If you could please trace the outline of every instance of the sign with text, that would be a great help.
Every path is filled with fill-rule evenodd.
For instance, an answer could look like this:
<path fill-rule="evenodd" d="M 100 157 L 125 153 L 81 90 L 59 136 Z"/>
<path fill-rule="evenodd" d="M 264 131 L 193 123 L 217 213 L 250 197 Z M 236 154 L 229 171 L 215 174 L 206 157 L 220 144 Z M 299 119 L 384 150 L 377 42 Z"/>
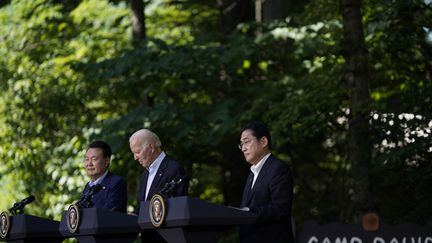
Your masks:
<path fill-rule="evenodd" d="M 367 231 L 360 225 L 353 225 L 337 223 L 332 223 L 324 225 L 320 225 L 313 221 L 309 221 L 304 224 L 303 229 L 298 238 L 298 243 L 432 243 L 432 226 L 431 224 L 423 226 L 412 224 L 406 224 L 391 226 L 381 224 L 377 230 L 373 231 Z"/>

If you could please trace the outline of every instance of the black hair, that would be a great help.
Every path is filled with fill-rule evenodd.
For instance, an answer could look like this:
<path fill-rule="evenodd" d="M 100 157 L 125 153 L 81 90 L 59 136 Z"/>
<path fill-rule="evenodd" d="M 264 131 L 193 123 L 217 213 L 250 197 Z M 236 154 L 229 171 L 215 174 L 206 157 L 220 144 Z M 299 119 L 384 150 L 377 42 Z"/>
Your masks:
<path fill-rule="evenodd" d="M 252 135 L 259 139 L 263 137 L 266 137 L 268 141 L 268 147 L 270 150 L 272 146 L 271 141 L 271 137 L 270 132 L 266 125 L 262 122 L 258 121 L 254 121 L 245 125 L 242 131 L 243 132 L 246 130 L 250 130 L 252 131 Z"/>
<path fill-rule="evenodd" d="M 98 148 L 102 150 L 103 156 L 103 157 L 107 158 L 111 157 L 112 153 L 112 151 L 110 145 L 103 141 L 97 140 L 95 141 L 93 141 L 89 146 L 89 148 Z"/>

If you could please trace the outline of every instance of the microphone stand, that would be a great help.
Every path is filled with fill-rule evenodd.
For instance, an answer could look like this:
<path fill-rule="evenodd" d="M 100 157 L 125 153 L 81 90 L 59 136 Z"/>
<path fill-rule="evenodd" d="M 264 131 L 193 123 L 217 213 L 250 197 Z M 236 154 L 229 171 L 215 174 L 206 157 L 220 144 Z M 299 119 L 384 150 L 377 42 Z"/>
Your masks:
<path fill-rule="evenodd" d="M 102 189 L 102 186 L 99 184 L 97 184 L 89 188 L 88 192 L 84 193 L 81 198 L 76 204 L 77 205 L 83 208 L 89 208 L 93 207 L 94 203 L 93 204 L 92 199 L 93 195 L 94 195 Z"/>
<path fill-rule="evenodd" d="M 181 178 L 177 180 L 177 181 L 173 179 L 172 181 L 166 183 L 163 188 L 158 192 L 166 197 L 173 197 L 173 195 L 177 186 L 181 184 L 185 179 L 186 178 Z"/>

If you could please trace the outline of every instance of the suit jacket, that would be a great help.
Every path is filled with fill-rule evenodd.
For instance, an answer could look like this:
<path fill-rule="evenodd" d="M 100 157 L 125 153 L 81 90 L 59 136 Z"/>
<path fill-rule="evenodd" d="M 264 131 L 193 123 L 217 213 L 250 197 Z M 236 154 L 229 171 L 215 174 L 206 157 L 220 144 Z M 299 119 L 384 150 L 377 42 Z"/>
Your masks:
<path fill-rule="evenodd" d="M 108 172 L 108 173 L 101 183 L 102 189 L 98 192 L 92 197 L 93 206 L 97 208 L 101 208 L 119 212 L 123 212 L 126 213 L 127 199 L 127 185 L 124 179 L 121 177 Z M 90 188 L 88 182 L 84 190 L 83 195 Z"/>
<path fill-rule="evenodd" d="M 182 178 L 186 177 L 185 171 L 181 165 L 176 161 L 172 159 L 167 156 L 165 156 L 160 165 L 151 185 L 147 198 L 145 198 L 146 190 L 148 176 L 148 172 L 149 171 L 145 170 L 141 178 L 139 192 L 137 196 L 138 206 L 134 213 L 138 214 L 139 212 L 140 202 L 143 201 L 150 200 L 152 196 L 160 191 L 164 186 L 168 182 Z M 177 186 L 177 187 L 173 194 L 174 197 L 187 195 L 188 191 L 189 181 L 185 181 Z"/>
<path fill-rule="evenodd" d="M 176 161 L 172 159 L 167 156 L 165 156 L 160 165 L 151 185 L 147 198 L 145 198 L 148 175 L 148 171 L 145 170 L 141 178 L 139 192 L 137 197 L 138 203 L 137 207 L 134 213 L 137 214 L 139 213 L 140 203 L 142 201 L 150 200 L 153 195 L 157 193 L 163 188 L 166 183 L 186 177 L 186 173 L 180 164 Z M 159 243 L 167 243 L 157 232 L 152 230 L 141 232 L 141 242 L 146 243 L 146 242 Z M 187 195 L 188 191 L 189 182 L 187 180 L 177 186 L 177 187 L 173 194 L 174 197 Z"/>
<path fill-rule="evenodd" d="M 291 172 L 288 167 L 281 161 L 271 154 L 263 166 L 256 180 L 253 188 L 251 190 L 252 181 L 254 176 L 252 172 L 249 174 L 242 197 L 242 207 L 249 207 L 250 211 L 257 214 L 258 218 L 257 224 L 241 226 L 239 230 L 241 242 L 256 243 L 268 242 L 277 243 L 293 243 L 293 238 L 291 220 L 291 212 L 293 193 L 293 185 Z"/>

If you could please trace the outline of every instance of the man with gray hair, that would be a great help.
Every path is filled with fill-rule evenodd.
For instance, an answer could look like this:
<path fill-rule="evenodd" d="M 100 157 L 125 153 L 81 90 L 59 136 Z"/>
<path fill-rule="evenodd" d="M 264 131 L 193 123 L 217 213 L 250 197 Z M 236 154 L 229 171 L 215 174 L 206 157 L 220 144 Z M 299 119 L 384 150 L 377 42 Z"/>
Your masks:
<path fill-rule="evenodd" d="M 161 148 L 161 142 L 158 136 L 148 129 L 141 129 L 132 134 L 129 140 L 130 147 L 136 161 L 138 161 L 145 169 L 141 179 L 137 200 L 138 200 L 138 205 L 134 213 L 139 214 L 140 201 L 146 201 L 150 200 L 152 196 L 158 192 L 169 182 L 182 180 L 172 193 L 172 196 L 182 196 L 187 195 L 189 183 L 186 177 L 185 169 L 176 161 L 167 156 Z"/>

